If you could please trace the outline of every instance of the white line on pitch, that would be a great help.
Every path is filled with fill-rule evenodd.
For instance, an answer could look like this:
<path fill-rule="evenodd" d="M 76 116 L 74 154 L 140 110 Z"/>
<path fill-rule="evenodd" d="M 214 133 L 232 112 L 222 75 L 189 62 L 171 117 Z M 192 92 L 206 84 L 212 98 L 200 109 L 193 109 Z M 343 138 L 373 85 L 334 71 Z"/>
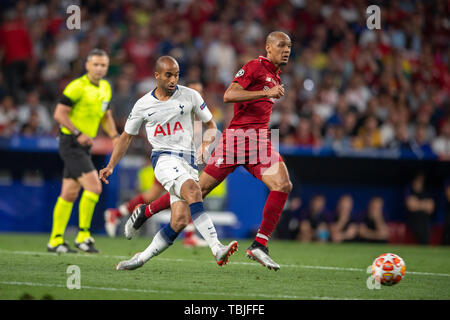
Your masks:
<path fill-rule="evenodd" d="M 284 299 L 303 299 L 326 300 L 356 300 L 358 299 L 346 298 L 324 297 L 306 297 L 291 295 L 278 295 L 260 294 L 256 294 L 246 293 L 245 297 L 261 298 Z M 95 290 L 108 291 L 115 291 L 136 292 L 145 293 L 168 294 L 179 294 L 180 292 L 176 293 L 172 291 L 165 290 L 157 291 L 159 290 L 143 289 L 117 288 L 107 287 L 85 286 L 81 286 L 80 290 L 81 289 Z M 1 281 L 0 284 L 18 286 L 28 286 L 47 287 L 51 287 L 66 288 L 66 286 L 59 284 L 50 284 L 30 282 L 8 281 Z M 241 297 L 245 295 L 241 294 L 228 293 L 212 292 L 197 292 L 187 291 L 183 294 L 191 294 L 193 295 L 197 294 L 211 296 L 223 296 L 228 297 L 232 296 L 237 297 Z"/>
<path fill-rule="evenodd" d="M 365 272 L 367 269 L 344 267 L 322 266 L 299 265 L 291 264 L 280 264 L 281 267 L 295 268 L 318 269 L 324 270 L 347 271 Z M 79 257 L 96 258 L 103 257 L 101 258 L 122 259 L 129 259 L 129 256 L 107 255 L 100 254 L 100 255 L 85 254 L 81 253 L 76 255 L 68 254 L 67 257 Z M 13 251 L 0 249 L 0 253 L 20 254 L 27 255 L 43 255 L 58 256 L 58 254 L 56 253 L 33 251 Z M 450 274 L 442 273 L 420 272 L 407 271 L 406 274 L 411 275 L 433 276 L 450 277 Z M 165 261 L 184 262 L 198 262 L 198 260 L 194 260 L 177 258 L 167 258 L 159 257 L 156 259 Z M 252 262 L 229 262 L 230 265 L 238 265 L 261 266 L 257 264 Z M 206 261 L 212 263 L 217 263 L 214 261 Z"/>

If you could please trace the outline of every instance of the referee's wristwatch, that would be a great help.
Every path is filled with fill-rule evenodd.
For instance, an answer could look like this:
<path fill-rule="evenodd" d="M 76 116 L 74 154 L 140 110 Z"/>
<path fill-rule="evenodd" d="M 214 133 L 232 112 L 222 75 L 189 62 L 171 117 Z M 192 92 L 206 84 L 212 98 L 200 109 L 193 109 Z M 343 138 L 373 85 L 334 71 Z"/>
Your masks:
<path fill-rule="evenodd" d="M 73 134 L 75 138 L 77 138 L 81 135 L 81 131 L 80 131 L 77 129 L 75 129 L 72 134 Z"/>

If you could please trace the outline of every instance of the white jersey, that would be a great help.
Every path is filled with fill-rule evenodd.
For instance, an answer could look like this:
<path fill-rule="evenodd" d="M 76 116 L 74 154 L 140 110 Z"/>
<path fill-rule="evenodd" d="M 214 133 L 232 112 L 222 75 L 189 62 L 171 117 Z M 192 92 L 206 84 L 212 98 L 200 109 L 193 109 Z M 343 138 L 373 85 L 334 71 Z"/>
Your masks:
<path fill-rule="evenodd" d="M 131 135 L 137 135 L 142 124 L 145 123 L 145 127 L 148 139 L 153 148 L 153 152 L 167 151 L 172 152 L 174 151 L 192 154 L 195 153 L 194 134 L 194 124 L 195 114 L 202 122 L 207 122 L 212 119 L 212 115 L 199 93 L 193 89 L 184 86 L 178 85 L 173 94 L 167 101 L 162 101 L 156 98 L 154 92 L 156 89 L 146 94 L 136 102 L 126 122 L 124 131 Z"/>

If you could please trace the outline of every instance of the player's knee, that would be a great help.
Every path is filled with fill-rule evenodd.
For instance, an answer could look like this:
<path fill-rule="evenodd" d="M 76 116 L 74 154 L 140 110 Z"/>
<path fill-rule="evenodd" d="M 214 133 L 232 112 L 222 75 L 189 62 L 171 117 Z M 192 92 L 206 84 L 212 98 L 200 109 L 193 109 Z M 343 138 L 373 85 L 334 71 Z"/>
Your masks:
<path fill-rule="evenodd" d="M 190 204 L 191 203 L 202 201 L 202 191 L 197 183 L 196 183 L 192 180 L 193 181 L 188 181 L 183 185 L 182 190 L 182 195 L 185 200 Z"/>
<path fill-rule="evenodd" d="M 282 192 L 289 193 L 292 191 L 293 187 L 293 185 L 291 181 L 289 180 L 288 179 L 284 188 L 284 191 Z"/>
<path fill-rule="evenodd" d="M 60 197 L 66 201 L 69 202 L 73 203 L 77 199 L 79 192 L 79 190 L 72 190 L 68 191 L 65 191 L 60 194 Z"/>
<path fill-rule="evenodd" d="M 186 215 L 182 215 L 184 216 L 179 216 L 172 220 L 171 225 L 174 231 L 179 232 L 181 232 L 189 223 L 189 217 Z"/>
<path fill-rule="evenodd" d="M 100 195 L 102 192 L 102 185 L 101 184 L 97 185 L 89 186 L 89 188 L 84 189 L 87 190 L 98 195 Z"/>
<path fill-rule="evenodd" d="M 279 182 L 274 185 L 272 191 L 277 191 L 286 193 L 290 193 L 293 187 L 293 186 L 290 180 L 288 179 L 289 180 L 284 180 Z"/>

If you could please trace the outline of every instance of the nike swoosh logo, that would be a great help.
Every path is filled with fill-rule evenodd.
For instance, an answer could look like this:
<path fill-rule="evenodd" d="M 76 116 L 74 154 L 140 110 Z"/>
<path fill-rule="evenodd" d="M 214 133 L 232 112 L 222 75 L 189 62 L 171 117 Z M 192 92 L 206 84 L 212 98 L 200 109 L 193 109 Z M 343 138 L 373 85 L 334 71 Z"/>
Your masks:
<path fill-rule="evenodd" d="M 149 113 L 148 115 L 149 117 L 157 112 L 152 112 L 154 113 Z"/>

